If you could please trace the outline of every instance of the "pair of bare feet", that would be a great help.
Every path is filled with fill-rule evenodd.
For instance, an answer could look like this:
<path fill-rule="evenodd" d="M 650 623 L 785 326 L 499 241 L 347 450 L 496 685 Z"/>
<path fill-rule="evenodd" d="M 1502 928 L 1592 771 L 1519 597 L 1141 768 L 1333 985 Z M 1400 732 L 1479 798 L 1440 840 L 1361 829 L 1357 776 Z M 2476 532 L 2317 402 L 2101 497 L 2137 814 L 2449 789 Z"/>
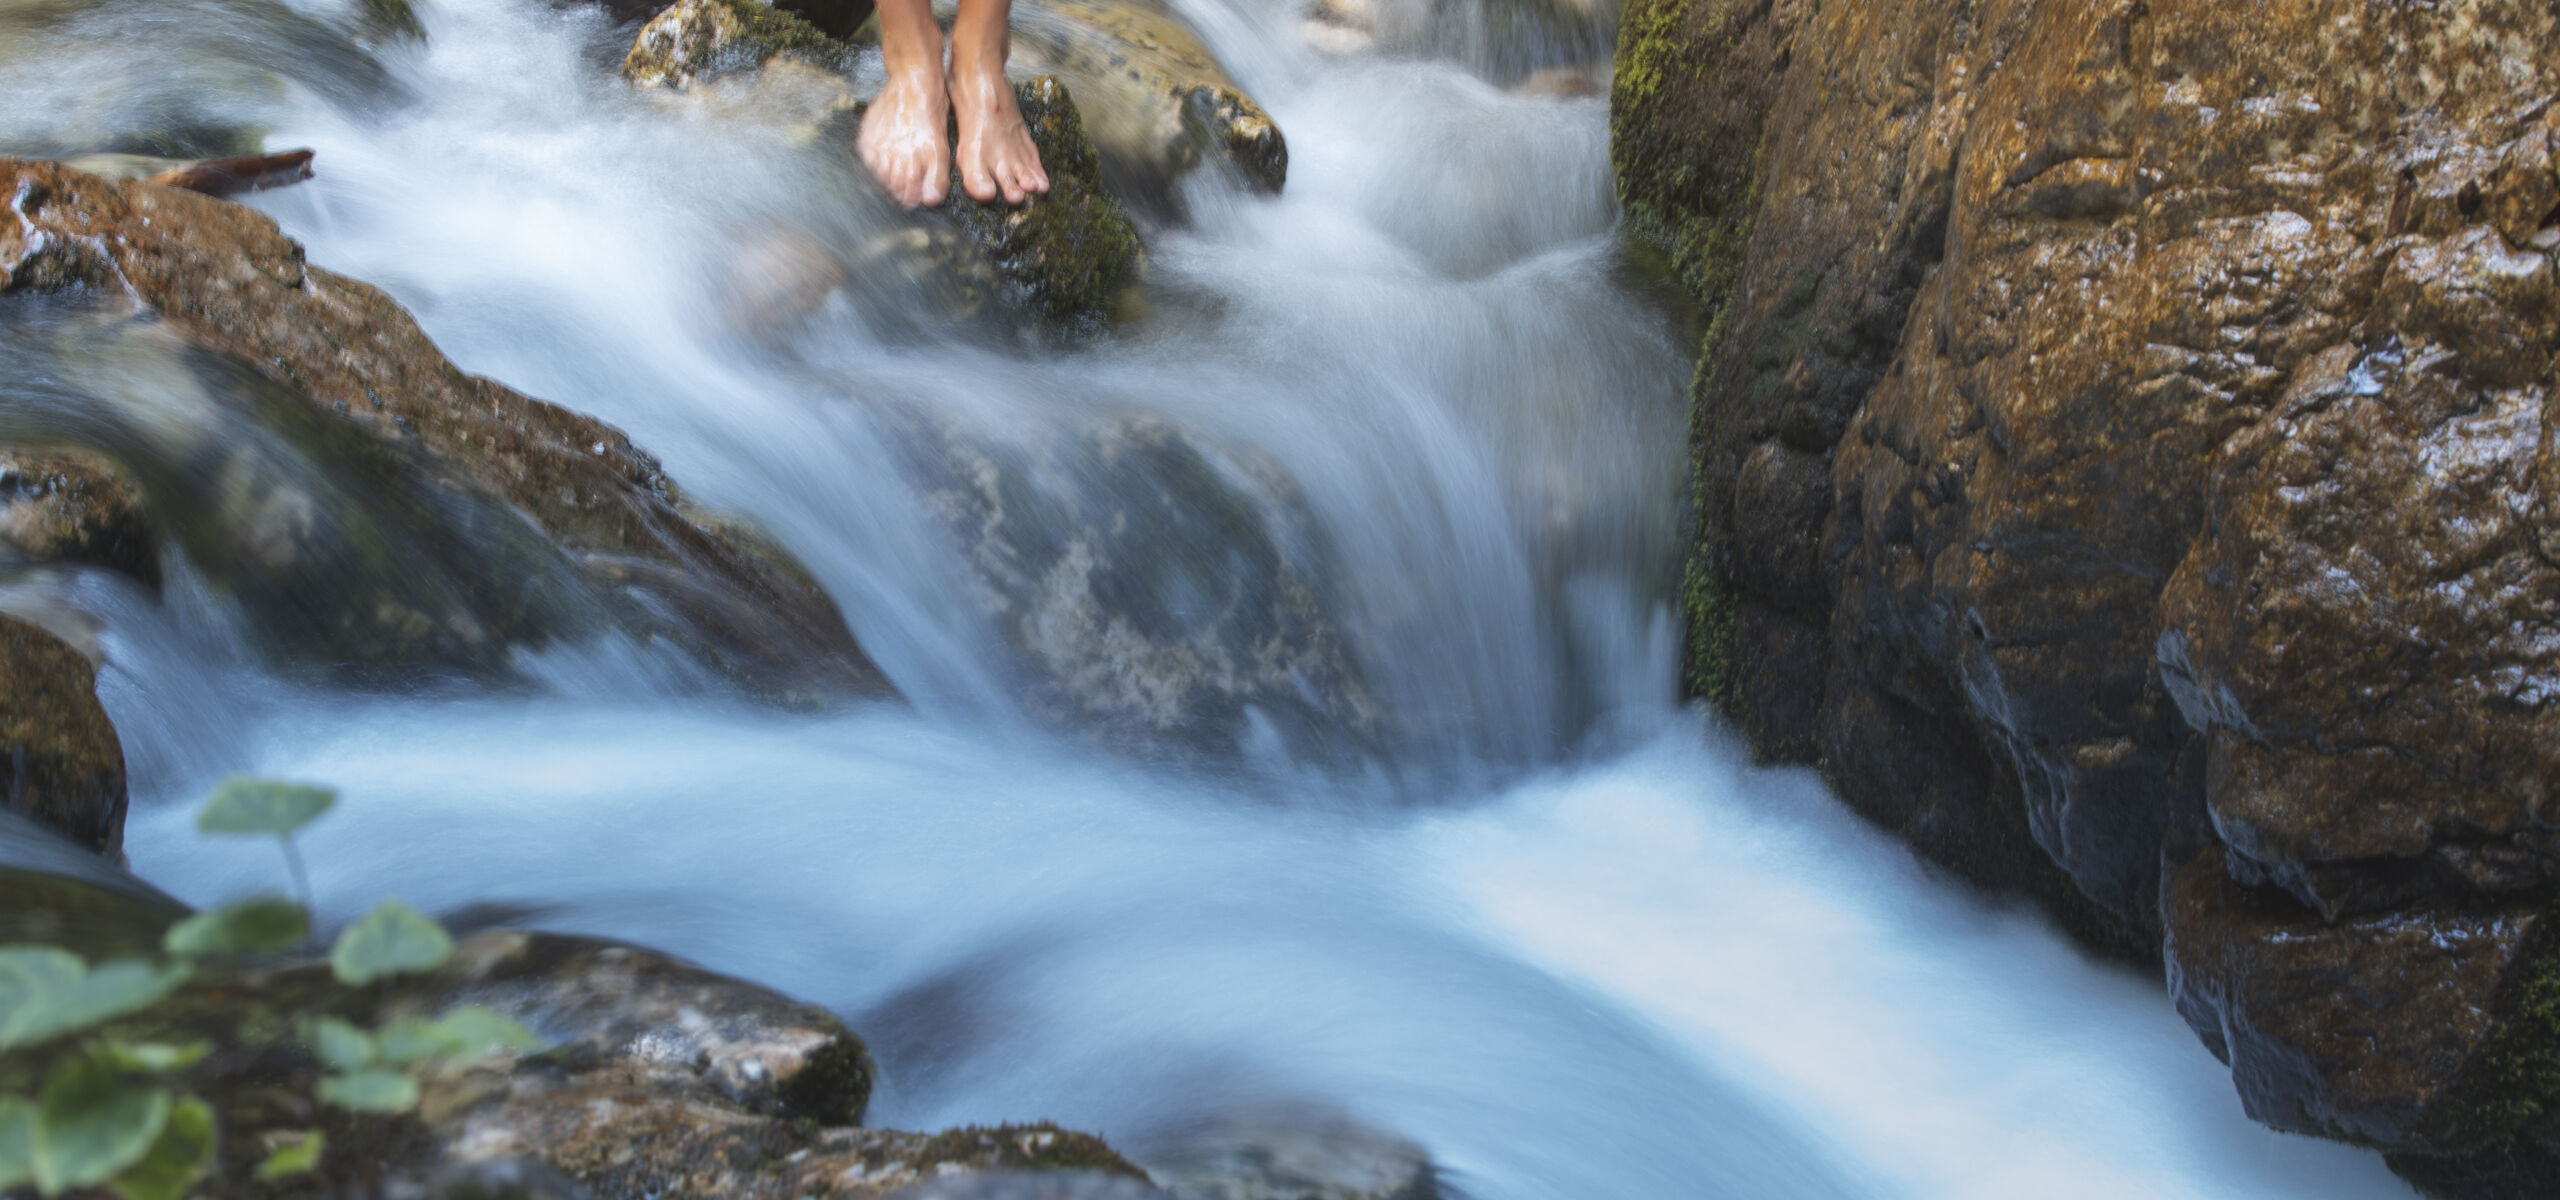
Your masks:
<path fill-rule="evenodd" d="M 984 204 L 1001 197 L 1012 206 L 1048 189 L 1048 181 L 1004 70 L 1008 3 L 998 0 L 964 0 L 950 42 L 948 71 L 944 62 L 944 37 L 932 21 L 928 0 L 888 0 L 880 5 L 887 82 L 864 117 L 858 140 L 859 155 L 892 196 L 907 207 L 938 205 L 945 197 L 954 164 L 966 193 Z M 956 123 L 956 144 L 946 130 Z"/>

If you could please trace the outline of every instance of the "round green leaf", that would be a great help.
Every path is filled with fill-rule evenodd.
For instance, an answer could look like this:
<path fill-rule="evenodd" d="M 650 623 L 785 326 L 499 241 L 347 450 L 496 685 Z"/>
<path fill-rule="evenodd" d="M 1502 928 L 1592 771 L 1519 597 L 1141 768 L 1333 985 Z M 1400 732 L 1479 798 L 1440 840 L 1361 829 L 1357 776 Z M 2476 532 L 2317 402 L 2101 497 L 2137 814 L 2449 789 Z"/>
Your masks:
<path fill-rule="evenodd" d="M 447 1034 L 436 1022 L 418 1018 L 403 1018 L 384 1024 L 375 1034 L 380 1058 L 387 1063 L 403 1066 L 446 1055 L 449 1051 Z"/>
<path fill-rule="evenodd" d="M 34 1030 L 50 1028 L 64 996 L 76 990 L 87 974 L 86 964 L 75 955 L 54 946 L 11 945 L 0 948 L 0 1049 L 38 1040 Z"/>
<path fill-rule="evenodd" d="M 205 957 L 282 952 L 299 946 L 309 935 L 309 916 L 299 903 L 280 896 L 262 896 L 223 907 L 194 914 L 171 926 L 164 938 L 164 948 L 171 954 L 183 957 Z"/>
<path fill-rule="evenodd" d="M 203 1100 L 190 1095 L 176 1101 L 161 1132 L 141 1159 L 108 1182 L 110 1188 L 128 1200 L 180 1200 L 213 1164 L 215 1146 L 213 1110 Z"/>
<path fill-rule="evenodd" d="M 33 1154 L 39 1110 L 34 1102 L 20 1096 L 0 1096 L 0 1193 L 33 1183 Z"/>
<path fill-rule="evenodd" d="M 323 1063 L 334 1070 L 351 1071 L 370 1065 L 377 1057 L 377 1047 L 373 1038 L 360 1028 L 342 1019 L 324 1016 L 307 1021 L 303 1030 L 305 1039 Z"/>
<path fill-rule="evenodd" d="M 198 831 L 209 834 L 257 834 L 287 837 L 329 809 L 335 803 L 336 793 L 330 789 L 236 776 L 219 785 L 199 814 Z"/>
<path fill-rule="evenodd" d="M 325 1138 L 322 1131 L 315 1129 L 302 1133 L 297 1140 L 289 1142 L 272 1152 L 256 1169 L 256 1176 L 263 1181 L 271 1181 L 314 1170 L 318 1165 L 325 1146 Z"/>
<path fill-rule="evenodd" d="M 418 1084 L 411 1076 L 400 1070 L 374 1068 L 325 1076 L 317 1085 L 316 1094 L 322 1101 L 355 1110 L 392 1113 L 403 1112 L 415 1107 L 420 1097 Z"/>
<path fill-rule="evenodd" d="M 396 900 L 385 901 L 340 935 L 331 953 L 332 970 L 343 983 L 359 986 L 389 975 L 428 971 L 443 963 L 452 951 L 452 940 L 440 925 Z"/>
<path fill-rule="evenodd" d="M 50 1075 L 41 1093 L 32 1156 L 33 1173 L 39 1190 L 50 1196 L 71 1188 L 101 1184 L 141 1159 L 158 1138 L 169 1117 L 173 1098 L 167 1090 L 132 1082 L 100 1063 L 84 1059 L 67 1064 Z"/>
<path fill-rule="evenodd" d="M 497 1049 L 527 1050 L 539 1045 L 539 1040 L 521 1025 L 485 1007 L 475 1005 L 458 1008 L 439 1019 L 403 1018 L 387 1023 L 374 1034 L 380 1058 L 389 1064 L 406 1065 L 433 1059 L 473 1059 Z"/>
<path fill-rule="evenodd" d="M 76 957 L 52 948 L 0 947 L 0 1050 L 32 1044 L 107 1021 L 156 1003 L 183 982 L 188 972 L 181 966 L 162 966 L 136 961 L 119 961 L 88 968 Z"/>
<path fill-rule="evenodd" d="M 131 1042 L 109 1039 L 96 1046 L 100 1059 L 110 1066 L 128 1073 L 155 1074 L 181 1070 L 201 1060 L 211 1049 L 210 1042 L 202 1041 L 179 1044 L 152 1042 Z"/>
<path fill-rule="evenodd" d="M 541 1040 L 523 1025 L 484 1006 L 471 1005 L 458 1008 L 444 1015 L 437 1023 L 443 1033 L 447 1047 L 444 1056 L 452 1058 L 474 1058 L 495 1050 L 528 1051 L 541 1045 Z"/>

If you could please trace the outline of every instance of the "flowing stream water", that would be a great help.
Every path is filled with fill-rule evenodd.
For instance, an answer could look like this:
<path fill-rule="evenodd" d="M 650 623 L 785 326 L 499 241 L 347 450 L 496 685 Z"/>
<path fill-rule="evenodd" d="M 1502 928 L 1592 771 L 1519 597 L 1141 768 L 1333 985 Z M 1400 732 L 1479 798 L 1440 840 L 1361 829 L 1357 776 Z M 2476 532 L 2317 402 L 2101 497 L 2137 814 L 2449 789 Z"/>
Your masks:
<path fill-rule="evenodd" d="M 885 1070 L 872 1121 L 912 1128 L 1044 1118 L 1102 1133 L 1144 1163 L 1208 1114 L 1318 1105 L 1426 1146 L 1451 1193 L 1480 1200 L 1829 1196 L 2406 1196 L 2371 1154 L 2258 1129 L 2153 981 L 2083 956 L 2038 918 L 1956 887 L 1850 816 L 1805 772 L 1755 770 L 1674 692 L 1671 608 L 1688 337 L 1619 263 L 1603 101 L 1509 94 L 1460 51 L 1332 59 L 1306 48 L 1294 4 L 1188 0 L 1180 7 L 1288 133 L 1287 192 L 1261 199 L 1212 178 L 1187 186 L 1189 226 L 1152 232 L 1148 314 L 1115 338 L 1044 352 L 941 335 L 897 319 L 895 291 L 842 300 L 787 337 L 739 328 L 735 298 L 759 229 L 880 230 L 890 218 L 843 161 L 714 111 L 638 96 L 611 74 L 621 38 L 600 14 L 521 0 L 438 0 L 421 8 L 428 40 L 384 53 L 377 78 L 323 73 L 237 103 L 280 146 L 316 148 L 318 180 L 255 198 L 323 265 L 388 289 L 461 366 L 622 426 L 702 499 L 758 520 L 823 580 L 906 699 L 810 716 L 719 698 L 683 663 L 616 641 L 528 657 L 524 689 L 349 697 L 262 671 L 218 602 L 180 571 L 163 601 L 90 577 L 69 596 L 106 620 L 103 695 L 122 732 L 137 791 L 127 846 L 139 873 L 197 904 L 276 885 L 271 849 L 200 841 L 189 811 L 213 780 L 236 771 L 334 784 L 343 802 L 305 841 L 323 918 L 342 921 L 380 898 L 640 941 L 833 1007 L 871 1042 Z M 1354 768 L 1248 745 L 1241 765 L 1212 769 L 1097 748 L 1040 720 L 881 428 L 884 397 L 984 434 L 1037 442 L 1131 411 L 1170 421 L 1286 477 L 1328 547 L 1333 606 L 1391 734 Z M 52 84 L 21 82 L 20 132 L 151 54 L 164 88 L 216 110 L 241 92 L 190 62 L 253 59 L 273 47 L 199 20 L 64 44 Z"/>

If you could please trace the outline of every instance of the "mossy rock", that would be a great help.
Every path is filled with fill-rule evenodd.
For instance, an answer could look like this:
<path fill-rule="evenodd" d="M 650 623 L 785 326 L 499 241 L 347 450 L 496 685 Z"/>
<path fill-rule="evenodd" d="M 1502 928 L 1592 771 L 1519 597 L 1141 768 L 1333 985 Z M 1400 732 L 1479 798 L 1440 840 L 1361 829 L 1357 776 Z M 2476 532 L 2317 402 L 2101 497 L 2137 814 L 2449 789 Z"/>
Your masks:
<path fill-rule="evenodd" d="M 1050 180 L 1050 191 L 1030 196 L 1020 207 L 969 198 L 955 169 L 947 198 L 937 211 L 984 251 L 1003 280 L 1006 306 L 1031 315 L 1040 327 L 1053 333 L 1089 332 L 1107 325 L 1143 272 L 1143 248 L 1127 212 L 1102 186 L 1099 155 L 1064 84 L 1045 76 L 1016 85 L 1017 99 Z"/>

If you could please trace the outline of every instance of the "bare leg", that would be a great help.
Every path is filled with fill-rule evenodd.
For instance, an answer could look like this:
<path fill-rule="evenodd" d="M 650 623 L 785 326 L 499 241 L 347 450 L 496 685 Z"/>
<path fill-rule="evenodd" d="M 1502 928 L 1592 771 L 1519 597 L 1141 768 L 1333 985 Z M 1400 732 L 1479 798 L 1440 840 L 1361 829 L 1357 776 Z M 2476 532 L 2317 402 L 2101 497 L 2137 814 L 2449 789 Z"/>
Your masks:
<path fill-rule="evenodd" d="M 1004 72 L 1010 0 L 960 0 L 952 35 L 952 62 L 948 85 L 958 131 L 954 157 L 965 191 L 980 202 L 993 202 L 1000 193 L 1008 204 L 1020 205 L 1029 194 L 1047 192 L 1048 180 Z"/>
<path fill-rule="evenodd" d="M 877 0 L 886 84 L 864 116 L 858 139 L 859 156 L 894 198 L 907 207 L 939 204 L 947 193 L 950 158 L 946 141 L 947 91 L 944 75 L 944 40 L 931 12 L 930 0 Z"/>

